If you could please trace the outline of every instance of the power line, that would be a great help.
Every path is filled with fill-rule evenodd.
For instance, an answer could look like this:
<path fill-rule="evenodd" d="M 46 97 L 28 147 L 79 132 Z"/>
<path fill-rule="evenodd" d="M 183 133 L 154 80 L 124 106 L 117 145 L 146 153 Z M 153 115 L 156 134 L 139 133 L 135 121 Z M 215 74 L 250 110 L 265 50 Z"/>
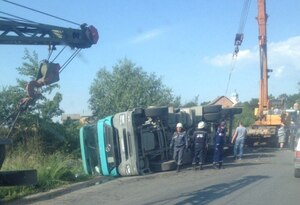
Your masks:
<path fill-rule="evenodd" d="M 62 18 L 58 17 L 48 13 L 37 10 L 23 5 L 16 3 L 6 0 L 1 0 L 7 3 L 13 4 L 13 5 L 21 7 L 35 12 L 43 14 L 47 16 L 49 16 L 63 21 L 68 22 L 73 24 L 81 26 L 79 25 L 82 25 L 75 22 Z"/>

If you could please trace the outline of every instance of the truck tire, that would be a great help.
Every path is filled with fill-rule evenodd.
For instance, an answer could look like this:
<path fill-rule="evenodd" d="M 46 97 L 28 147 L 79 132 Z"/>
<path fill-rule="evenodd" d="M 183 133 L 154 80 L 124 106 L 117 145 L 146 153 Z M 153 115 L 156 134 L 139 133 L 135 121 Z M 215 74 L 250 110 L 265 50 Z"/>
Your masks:
<path fill-rule="evenodd" d="M 208 113 L 217 113 L 221 111 L 222 110 L 222 106 L 220 105 L 206 105 L 208 106 L 203 106 L 203 114 Z"/>
<path fill-rule="evenodd" d="M 164 106 L 165 107 L 150 107 L 145 109 L 145 113 L 146 117 L 158 117 L 167 118 L 168 114 L 168 107 Z"/>
<path fill-rule="evenodd" d="M 300 169 L 296 169 L 295 167 L 294 172 L 294 177 L 299 178 L 300 178 Z"/>
<path fill-rule="evenodd" d="M 19 170 L 17 171 L 4 171 L 0 172 L 0 185 L 3 186 L 10 186 L 29 185 L 33 185 L 37 184 L 37 171 L 35 170 Z"/>
<path fill-rule="evenodd" d="M 221 113 L 219 112 L 217 113 L 208 113 L 203 115 L 203 117 L 204 121 L 209 122 L 216 122 L 220 120 L 221 118 Z"/>
<path fill-rule="evenodd" d="M 166 171 L 175 170 L 176 168 L 176 164 L 174 160 L 170 160 L 168 161 L 162 161 L 150 162 L 150 167 L 151 171 L 157 172 Z"/>

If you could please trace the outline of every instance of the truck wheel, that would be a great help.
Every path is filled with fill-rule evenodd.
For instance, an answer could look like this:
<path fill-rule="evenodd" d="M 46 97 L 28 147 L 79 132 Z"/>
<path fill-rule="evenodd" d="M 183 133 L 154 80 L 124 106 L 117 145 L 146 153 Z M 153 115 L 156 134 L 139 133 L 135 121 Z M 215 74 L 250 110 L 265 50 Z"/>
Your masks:
<path fill-rule="evenodd" d="M 176 168 L 176 164 L 174 160 L 169 160 L 171 161 L 166 161 L 150 162 L 150 167 L 151 171 L 157 172 L 166 171 L 175 170 Z"/>
<path fill-rule="evenodd" d="M 0 185 L 3 186 L 10 186 L 29 185 L 33 185 L 37 184 L 37 171 L 35 170 L 19 170 L 17 171 L 4 171 L 0 172 Z"/>
<path fill-rule="evenodd" d="M 1 168 L 5 158 L 5 145 L 1 144 L 0 147 L 0 170 Z"/>
<path fill-rule="evenodd" d="M 168 107 L 164 106 L 166 107 L 150 107 L 145 109 L 145 115 L 148 117 L 160 117 L 167 118 L 168 114 Z"/>
<path fill-rule="evenodd" d="M 220 120 L 221 118 L 221 113 L 219 112 L 217 113 L 208 113 L 203 115 L 203 117 L 204 121 L 209 122 L 215 122 Z"/>
<path fill-rule="evenodd" d="M 217 113 L 221 111 L 222 110 L 222 106 L 220 105 L 207 105 L 209 106 L 205 106 L 201 107 L 203 108 L 203 114 L 208 113 Z"/>
<path fill-rule="evenodd" d="M 300 169 L 296 169 L 295 167 L 294 172 L 294 177 L 299 178 L 300 178 Z"/>

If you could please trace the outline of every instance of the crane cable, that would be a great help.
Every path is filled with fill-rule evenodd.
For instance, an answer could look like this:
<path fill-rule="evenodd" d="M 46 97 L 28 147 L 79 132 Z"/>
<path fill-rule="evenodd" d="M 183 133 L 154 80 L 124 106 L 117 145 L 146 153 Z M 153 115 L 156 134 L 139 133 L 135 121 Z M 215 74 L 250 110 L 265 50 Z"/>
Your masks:
<path fill-rule="evenodd" d="M 60 73 L 68 66 L 66 65 L 70 65 L 69 64 L 79 53 L 82 49 L 76 49 L 76 50 L 69 58 L 61 67 L 60 71 L 58 72 Z"/>
<path fill-rule="evenodd" d="M 232 55 L 231 63 L 231 67 L 227 83 L 225 92 L 225 96 L 226 96 L 229 88 L 229 86 L 231 79 L 232 73 L 236 65 L 236 63 L 239 51 L 239 47 L 241 44 L 243 40 L 243 33 L 244 29 L 247 19 L 251 3 L 251 0 L 245 0 L 244 3 L 240 18 L 240 22 L 239 24 L 238 31 L 235 38 L 235 48 Z"/>
<path fill-rule="evenodd" d="M 21 7 L 35 12 L 48 16 L 64 21 L 70 23 L 77 25 L 81 26 L 79 25 L 82 25 L 75 22 L 62 18 L 56 16 L 48 13 L 37 10 L 23 5 L 16 3 L 13 2 L 8 0 L 1 0 L 7 3 L 13 4 L 13 5 Z"/>
<path fill-rule="evenodd" d="M 14 21 L 18 21 L 22 20 L 23 22 L 36 23 L 37 25 L 37 22 L 32 21 L 18 16 L 11 14 L 1 11 L 0 12 L 1 13 L 8 16 L 14 17 L 15 19 L 3 17 L 0 16 L 1 20 L 2 19 L 13 21 L 16 22 Z"/>

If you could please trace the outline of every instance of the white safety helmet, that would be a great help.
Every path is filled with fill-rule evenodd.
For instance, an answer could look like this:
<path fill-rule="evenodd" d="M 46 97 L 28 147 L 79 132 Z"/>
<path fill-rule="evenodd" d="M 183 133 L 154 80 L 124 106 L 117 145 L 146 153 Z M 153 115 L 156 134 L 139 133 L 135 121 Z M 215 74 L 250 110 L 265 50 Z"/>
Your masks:
<path fill-rule="evenodd" d="M 182 123 L 177 123 L 176 128 L 183 128 L 183 127 Z"/>
<path fill-rule="evenodd" d="M 198 129 L 203 129 L 205 126 L 205 122 L 202 121 L 198 123 Z"/>

